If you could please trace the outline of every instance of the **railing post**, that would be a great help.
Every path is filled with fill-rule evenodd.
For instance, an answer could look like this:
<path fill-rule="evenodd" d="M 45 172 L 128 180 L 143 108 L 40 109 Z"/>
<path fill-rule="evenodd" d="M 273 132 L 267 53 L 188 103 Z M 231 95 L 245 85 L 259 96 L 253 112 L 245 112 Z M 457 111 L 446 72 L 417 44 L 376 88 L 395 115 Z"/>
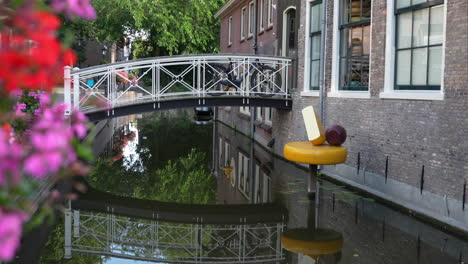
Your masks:
<path fill-rule="evenodd" d="M 64 69 L 64 102 L 66 106 L 65 116 L 66 115 L 70 115 L 71 113 L 71 68 L 70 66 L 65 66 Z"/>
<path fill-rule="evenodd" d="M 161 87 L 160 80 L 160 62 L 157 62 L 156 65 L 156 71 L 155 75 L 156 78 L 155 83 L 156 93 L 156 97 L 159 102 L 160 98 L 160 91 Z"/>
<path fill-rule="evenodd" d="M 74 210 L 73 213 L 73 236 L 76 237 L 74 238 L 79 237 L 80 229 L 80 211 L 76 210 Z"/>
<path fill-rule="evenodd" d="M 71 228 L 72 222 L 71 202 L 69 199 L 68 203 L 68 207 L 65 210 L 65 238 L 64 258 L 67 259 L 71 259 L 72 255 L 71 254 L 71 249 L 72 245 L 71 240 Z"/>
<path fill-rule="evenodd" d="M 152 79 L 152 93 L 151 91 L 152 97 L 153 102 L 155 99 L 156 88 L 155 83 L 155 64 L 153 61 L 152 65 L 152 69 L 151 72 L 152 76 L 151 81 Z"/>
<path fill-rule="evenodd" d="M 202 90 L 203 88 L 203 97 L 205 97 L 205 89 L 204 85 L 202 88 L 201 83 L 201 62 L 199 58 L 197 61 L 197 79 L 196 77 L 197 83 L 197 88 L 198 90 Z"/>
<path fill-rule="evenodd" d="M 76 72 L 73 76 L 73 104 L 74 108 L 80 109 L 79 108 L 79 103 L 80 89 L 79 74 L 76 74 Z M 80 69 L 79 68 L 76 67 L 72 70 L 76 71 Z"/>

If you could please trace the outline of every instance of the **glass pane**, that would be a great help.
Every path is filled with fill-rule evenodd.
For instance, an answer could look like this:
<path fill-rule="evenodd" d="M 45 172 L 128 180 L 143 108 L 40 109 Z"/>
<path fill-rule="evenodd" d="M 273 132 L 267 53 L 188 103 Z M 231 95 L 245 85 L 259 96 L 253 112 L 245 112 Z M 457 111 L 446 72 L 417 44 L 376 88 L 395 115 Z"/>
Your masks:
<path fill-rule="evenodd" d="M 442 5 L 431 8 L 430 13 L 431 11 L 430 32 L 430 37 L 429 44 L 439 44 L 443 42 L 443 26 L 444 20 L 443 5 Z"/>
<path fill-rule="evenodd" d="M 311 32 L 315 32 L 320 31 L 321 15 L 321 4 L 316 5 L 312 6 L 311 11 L 311 24 L 312 22 L 311 28 Z"/>
<path fill-rule="evenodd" d="M 429 13 L 429 9 L 425 8 L 427 9 L 422 9 L 414 12 L 413 19 L 413 26 L 414 24 L 413 33 L 413 47 L 423 46 L 428 44 L 428 25 L 429 19 L 428 15 Z"/>
<path fill-rule="evenodd" d="M 412 12 L 408 12 L 400 15 L 398 15 L 397 22 L 397 30 L 398 34 L 397 39 L 397 48 L 404 48 L 411 47 L 411 37 L 412 27 L 411 29 L 412 21 Z"/>
<path fill-rule="evenodd" d="M 426 0 L 412 0 L 412 5 L 414 5 L 426 2 Z"/>
<path fill-rule="evenodd" d="M 311 59 L 315 60 L 320 58 L 320 51 L 321 39 L 321 35 L 319 34 L 320 35 L 315 35 L 312 37 L 311 46 L 312 44 L 311 55 Z"/>
<path fill-rule="evenodd" d="M 442 48 L 443 47 L 439 46 L 437 47 L 433 47 L 429 48 L 429 75 L 428 77 L 429 85 L 441 85 L 441 77 L 442 71 L 441 73 L 442 52 Z"/>
<path fill-rule="evenodd" d="M 362 3 L 362 14 L 361 19 L 366 19 L 371 17 L 371 1 L 369 0 L 363 0 Z"/>
<path fill-rule="evenodd" d="M 397 68 L 396 73 L 397 71 L 397 85 L 410 85 L 410 76 L 411 68 L 410 70 L 411 60 L 411 50 L 405 50 L 403 51 L 398 51 L 397 56 Z"/>
<path fill-rule="evenodd" d="M 420 48 L 418 49 L 413 49 L 412 62 L 412 85 L 426 85 L 427 67 L 427 48 Z"/>
<path fill-rule="evenodd" d="M 363 27 L 363 54 L 367 54 L 366 55 L 370 54 L 370 25 Z"/>
<path fill-rule="evenodd" d="M 318 90 L 319 84 L 319 79 L 320 65 L 320 61 L 318 60 L 316 61 L 312 61 L 311 64 L 311 77 L 310 84 L 311 90 Z"/>
<path fill-rule="evenodd" d="M 401 8 L 406 7 L 411 5 L 411 0 L 397 0 L 397 5 L 396 3 L 397 8 Z"/>
<path fill-rule="evenodd" d="M 348 66 L 347 59 L 341 59 L 340 68 L 340 89 L 345 88 L 349 86 L 350 76 L 350 74 L 348 74 Z"/>
<path fill-rule="evenodd" d="M 350 12 L 350 21 L 348 22 L 353 22 L 360 21 L 361 19 L 361 1 L 359 0 L 355 0 L 351 1 L 351 6 L 349 10 Z"/>
<path fill-rule="evenodd" d="M 361 26 L 357 26 L 359 27 L 355 27 L 351 28 L 351 34 L 350 39 L 351 37 L 350 50 L 350 54 L 348 55 L 354 56 L 358 56 L 362 55 L 363 51 L 363 41 L 362 30 L 363 30 Z"/>

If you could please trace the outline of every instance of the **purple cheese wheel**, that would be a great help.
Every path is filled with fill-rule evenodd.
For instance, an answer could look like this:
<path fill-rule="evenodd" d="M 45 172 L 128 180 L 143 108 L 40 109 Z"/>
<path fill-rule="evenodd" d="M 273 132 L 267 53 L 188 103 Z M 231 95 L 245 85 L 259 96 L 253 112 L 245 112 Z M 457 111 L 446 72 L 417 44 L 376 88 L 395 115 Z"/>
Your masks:
<path fill-rule="evenodd" d="M 331 126 L 326 130 L 325 134 L 326 140 L 330 145 L 339 146 L 345 142 L 347 135 L 346 130 L 341 126 L 336 124 Z"/>

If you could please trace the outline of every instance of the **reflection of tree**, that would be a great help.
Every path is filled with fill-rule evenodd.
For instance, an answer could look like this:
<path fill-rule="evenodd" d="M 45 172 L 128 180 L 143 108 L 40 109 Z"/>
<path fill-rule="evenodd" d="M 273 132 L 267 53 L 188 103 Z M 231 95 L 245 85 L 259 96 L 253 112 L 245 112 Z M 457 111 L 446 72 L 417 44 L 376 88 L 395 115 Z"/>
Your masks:
<path fill-rule="evenodd" d="M 45 247 L 42 252 L 39 262 L 41 264 L 55 264 L 64 263 L 64 224 L 64 220 L 62 216 L 56 219 L 57 223 L 49 235 L 48 240 Z M 71 260 L 66 261 L 66 263 L 73 264 L 100 264 L 105 262 L 105 258 L 96 255 L 92 255 L 74 254 Z M 82 241 L 91 246 L 97 246 L 100 244 L 95 241 L 89 237 L 88 241 Z"/>
<path fill-rule="evenodd" d="M 145 118 L 139 123 L 140 137 L 137 153 L 140 159 L 130 167 L 123 166 L 123 160 L 108 162 L 106 156 L 98 159 L 90 175 L 87 179 L 91 185 L 100 190 L 126 196 L 131 196 L 136 198 L 189 203 L 201 203 L 214 202 L 216 186 L 214 177 L 209 174 L 208 164 L 211 139 L 211 129 L 207 126 L 198 126 L 193 123 L 187 111 L 179 111 L 175 112 L 157 112 Z"/>

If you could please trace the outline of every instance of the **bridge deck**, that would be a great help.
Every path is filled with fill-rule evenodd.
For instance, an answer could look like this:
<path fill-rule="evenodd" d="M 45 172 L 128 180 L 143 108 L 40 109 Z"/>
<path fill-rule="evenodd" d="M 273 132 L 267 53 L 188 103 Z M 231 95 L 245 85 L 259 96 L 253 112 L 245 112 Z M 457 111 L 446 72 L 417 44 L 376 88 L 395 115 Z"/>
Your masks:
<path fill-rule="evenodd" d="M 93 188 L 89 187 L 88 192 L 77 200 L 72 202 L 72 208 L 75 210 L 80 210 L 110 213 L 131 217 L 150 219 L 162 221 L 182 223 L 224 224 L 249 224 L 286 222 L 288 214 L 286 209 L 272 203 L 262 204 L 214 205 L 185 204 L 147 200 L 121 196 L 97 190 Z"/>

